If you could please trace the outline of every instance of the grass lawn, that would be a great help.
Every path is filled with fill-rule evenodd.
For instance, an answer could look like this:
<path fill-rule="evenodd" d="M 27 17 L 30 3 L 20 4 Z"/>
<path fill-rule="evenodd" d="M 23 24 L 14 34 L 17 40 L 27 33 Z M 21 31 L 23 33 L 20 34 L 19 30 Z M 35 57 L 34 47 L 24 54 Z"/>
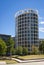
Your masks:
<path fill-rule="evenodd" d="M 18 56 L 19 59 L 24 59 L 22 60 L 31 59 L 36 59 L 40 58 L 40 59 L 44 58 L 44 55 L 28 55 L 26 56 Z"/>
<path fill-rule="evenodd" d="M 8 64 L 13 64 L 18 63 L 14 60 L 0 60 L 0 61 L 4 61 Z"/>

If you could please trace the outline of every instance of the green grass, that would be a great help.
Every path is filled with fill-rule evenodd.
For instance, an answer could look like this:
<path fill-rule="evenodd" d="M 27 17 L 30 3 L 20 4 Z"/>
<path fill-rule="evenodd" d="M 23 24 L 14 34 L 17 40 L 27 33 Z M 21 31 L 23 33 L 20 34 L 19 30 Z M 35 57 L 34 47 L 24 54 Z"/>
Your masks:
<path fill-rule="evenodd" d="M 24 59 L 22 60 L 31 59 L 36 59 L 40 58 L 40 59 L 44 58 L 44 55 L 28 55 L 26 56 L 18 56 L 19 59 Z"/>
<path fill-rule="evenodd" d="M 0 61 L 4 61 L 8 64 L 12 64 L 19 63 L 17 61 L 13 60 L 0 60 Z"/>

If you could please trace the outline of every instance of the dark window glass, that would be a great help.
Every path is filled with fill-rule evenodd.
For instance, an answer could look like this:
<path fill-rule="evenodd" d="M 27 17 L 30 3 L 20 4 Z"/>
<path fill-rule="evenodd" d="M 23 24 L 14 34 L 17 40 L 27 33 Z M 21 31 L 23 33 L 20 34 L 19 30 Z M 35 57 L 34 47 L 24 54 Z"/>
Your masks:
<path fill-rule="evenodd" d="M 27 46 L 30 47 L 30 45 Z"/>

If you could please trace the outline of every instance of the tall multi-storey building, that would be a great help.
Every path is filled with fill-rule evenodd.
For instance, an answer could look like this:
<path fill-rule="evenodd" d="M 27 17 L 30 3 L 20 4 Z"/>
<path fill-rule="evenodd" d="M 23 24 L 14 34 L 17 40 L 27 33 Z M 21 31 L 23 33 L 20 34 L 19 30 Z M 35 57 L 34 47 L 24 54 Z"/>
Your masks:
<path fill-rule="evenodd" d="M 39 47 L 38 38 L 38 14 L 37 10 L 27 9 L 19 11 L 18 11 L 15 16 L 16 24 L 16 45 L 17 43 L 16 47 L 17 46 L 27 47 L 29 52 L 31 52 L 33 44 L 34 45 L 38 47 Z"/>

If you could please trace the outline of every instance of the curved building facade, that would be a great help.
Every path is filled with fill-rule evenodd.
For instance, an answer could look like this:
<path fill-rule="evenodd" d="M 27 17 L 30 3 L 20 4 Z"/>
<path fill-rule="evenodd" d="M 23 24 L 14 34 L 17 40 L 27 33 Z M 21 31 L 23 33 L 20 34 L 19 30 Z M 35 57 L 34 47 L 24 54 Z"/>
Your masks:
<path fill-rule="evenodd" d="M 34 45 L 38 47 L 39 47 L 38 38 L 38 14 L 37 10 L 27 9 L 26 10 L 22 10 L 17 12 L 15 16 L 16 24 L 16 45 L 17 43 L 16 47 L 17 46 L 27 47 L 29 52 L 33 51 L 32 50 L 32 46 Z"/>

